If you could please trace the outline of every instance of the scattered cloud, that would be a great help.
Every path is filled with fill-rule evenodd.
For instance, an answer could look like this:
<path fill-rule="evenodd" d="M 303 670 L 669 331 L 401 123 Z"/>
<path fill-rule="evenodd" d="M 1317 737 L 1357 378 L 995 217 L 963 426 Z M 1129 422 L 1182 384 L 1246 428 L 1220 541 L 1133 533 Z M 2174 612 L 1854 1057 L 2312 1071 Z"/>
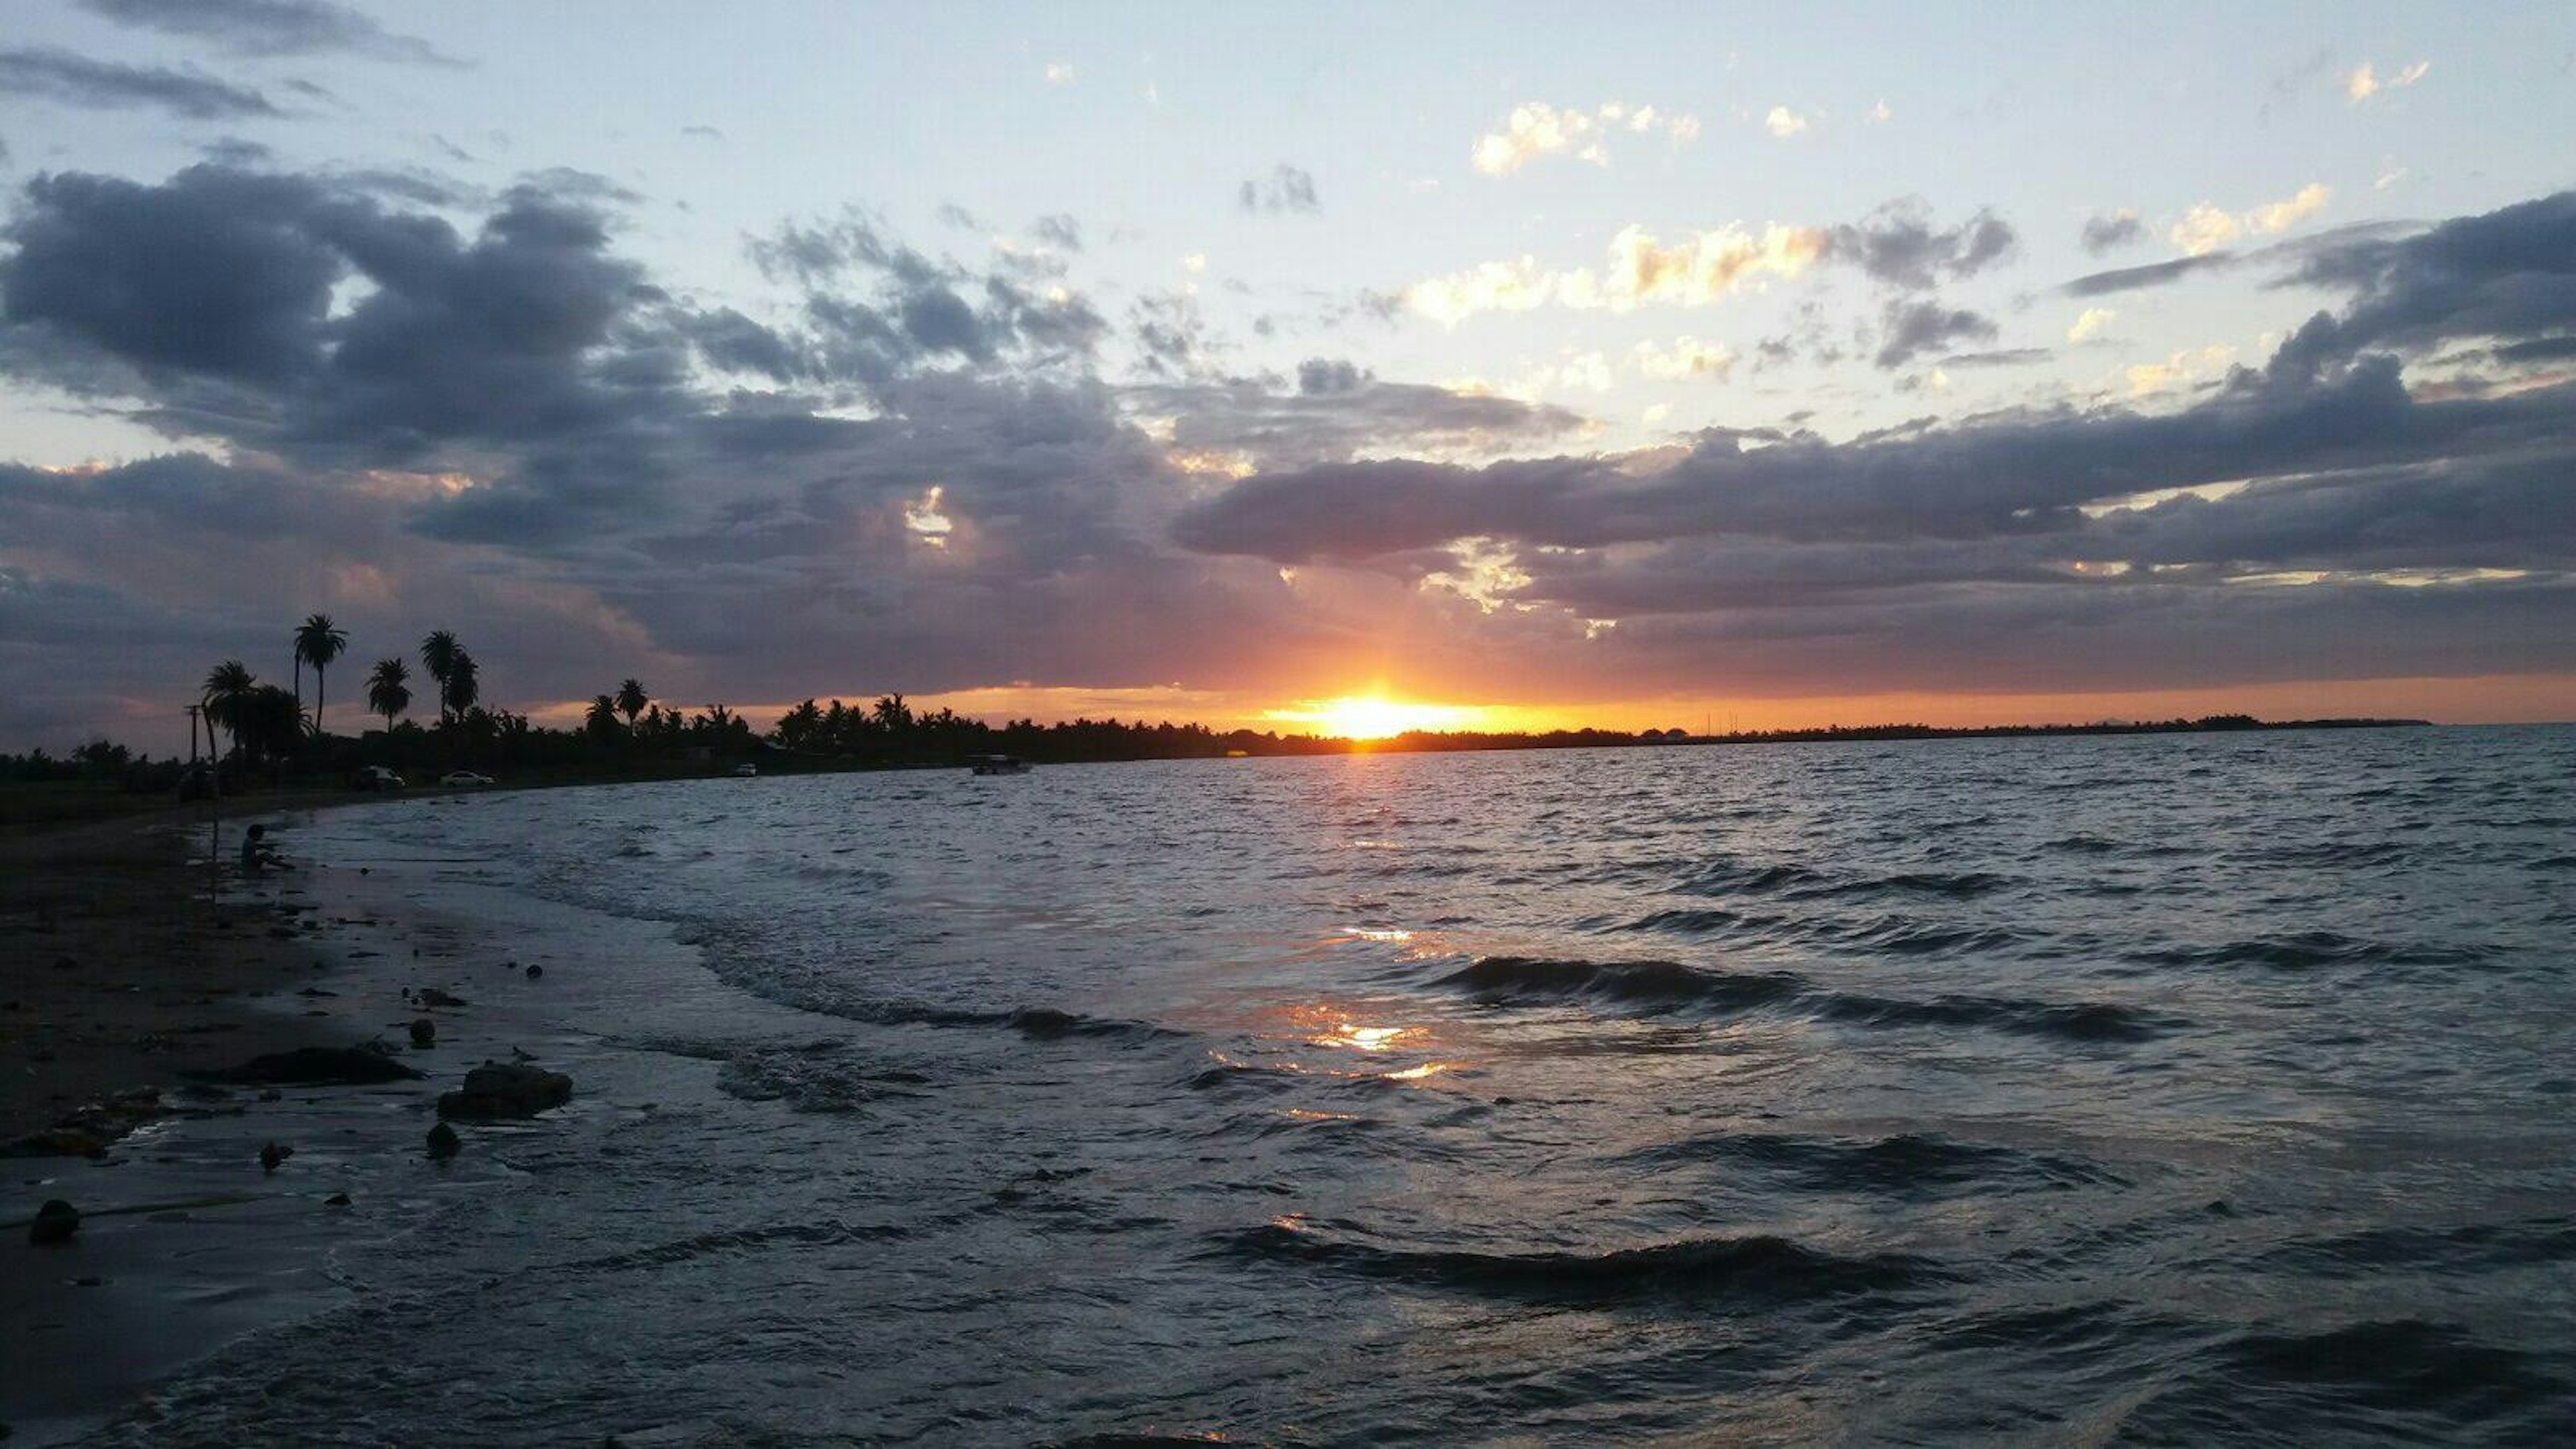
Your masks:
<path fill-rule="evenodd" d="M 278 117 L 285 114 L 260 91 L 213 78 L 196 71 L 137 66 L 98 60 L 53 48 L 0 50 L 0 90 L 90 109 L 159 109 L 190 120 L 230 120 Z"/>
<path fill-rule="evenodd" d="M 2384 79 L 2378 76 L 2372 63 L 2365 61 L 2343 76 L 2343 90 L 2349 102 L 2358 105 L 2369 101 L 2389 90 L 2408 88 L 2420 81 L 2430 71 L 2430 60 L 2420 60 L 2404 67 L 2395 74 Z"/>
<path fill-rule="evenodd" d="M 1876 124 L 1883 124 L 1893 120 L 1894 114 L 1886 101 L 1882 97 L 1867 114 L 1867 121 Z"/>
<path fill-rule="evenodd" d="M 1880 344 L 1873 360 L 1881 369 L 1895 369 L 1928 352 L 1944 351 L 1962 341 L 1984 341 L 1993 339 L 1999 330 L 1991 320 L 1970 310 L 1948 308 L 1929 298 L 1891 301 L 1883 308 L 1880 325 Z"/>
<path fill-rule="evenodd" d="M 1043 71 L 1044 78 L 1048 84 L 1067 84 L 1075 80 L 1075 68 L 1070 62 L 1052 61 L 1045 65 Z"/>
<path fill-rule="evenodd" d="M 1478 136 L 1470 151 L 1473 169 L 1492 177 L 1515 174 L 1535 159 L 1564 154 L 1595 165 L 1608 165 L 1610 139 L 1622 133 L 1642 135 L 1661 134 L 1675 146 L 1697 139 L 1701 125 L 1694 116 L 1664 112 L 1653 106 L 1610 101 L 1590 110 L 1557 107 L 1541 102 L 1528 102 L 1513 108 L 1502 129 Z"/>
<path fill-rule="evenodd" d="M 1737 227 L 1685 236 L 1668 246 L 1633 224 L 1612 239 L 1608 264 L 1600 273 L 1585 267 L 1560 272 L 1541 268 L 1532 257 L 1492 263 L 1414 284 L 1403 293 L 1408 309 L 1449 326 L 1486 311 L 1520 311 L 1553 304 L 1573 309 L 1627 312 L 1649 303 L 1693 307 L 1711 304 L 1764 277 L 1797 277 L 1824 256 L 1831 240 L 1823 229 L 1770 226 L 1758 235 Z"/>
<path fill-rule="evenodd" d="M 2330 187 L 2313 181 L 2285 200 L 2261 204 L 2243 213 L 2230 213 L 2205 201 L 2194 205 L 2169 231 L 2169 240 L 2188 257 L 2202 256 L 2241 239 L 2248 233 L 2277 234 L 2322 211 L 2331 199 Z"/>
<path fill-rule="evenodd" d="M 2014 229 L 1990 208 L 1983 208 L 1953 227 L 1935 226 L 1928 205 L 1919 198 L 1907 198 L 1884 204 L 1857 223 L 1835 226 L 1829 232 L 1829 255 L 1833 260 L 1851 263 L 1882 284 L 1912 290 L 1928 289 L 1942 278 L 1967 278 L 2013 257 L 2019 240 Z"/>
<path fill-rule="evenodd" d="M 1291 214 L 1315 214 L 1321 210 L 1314 178 L 1309 172 L 1283 162 L 1274 167 L 1268 176 L 1248 179 L 1242 182 L 1238 191 L 1238 204 L 1244 212 L 1272 215 Z"/>
<path fill-rule="evenodd" d="M 1810 122 L 1808 117 L 1792 110 L 1784 105 L 1777 105 L 1769 112 L 1765 121 L 1765 127 L 1774 138 L 1787 139 L 1801 134 L 1809 129 Z"/>
<path fill-rule="evenodd" d="M 2081 230 L 2080 243 L 2088 253 L 2098 256 L 2143 240 L 2147 231 L 2136 210 L 2124 209 L 2108 214 L 2088 217 Z"/>
<path fill-rule="evenodd" d="M 1651 339 L 1637 344 L 1632 354 L 1638 372 L 1648 379 L 1666 381 L 1706 379 L 1721 383 L 1729 381 L 1738 358 L 1723 343 L 1705 343 L 1692 336 L 1680 336 L 1667 349 Z"/>
<path fill-rule="evenodd" d="M 2096 339 L 2102 335 L 2119 314 L 2114 308 L 2086 308 L 2066 332 L 2066 340 L 2071 343 L 2080 343 Z"/>
<path fill-rule="evenodd" d="M 117 23 L 211 41 L 234 53 L 261 57 L 339 52 L 392 61 L 449 66 L 462 65 L 419 38 L 387 32 L 375 20 L 350 8 L 322 0 L 78 0 L 82 7 Z"/>

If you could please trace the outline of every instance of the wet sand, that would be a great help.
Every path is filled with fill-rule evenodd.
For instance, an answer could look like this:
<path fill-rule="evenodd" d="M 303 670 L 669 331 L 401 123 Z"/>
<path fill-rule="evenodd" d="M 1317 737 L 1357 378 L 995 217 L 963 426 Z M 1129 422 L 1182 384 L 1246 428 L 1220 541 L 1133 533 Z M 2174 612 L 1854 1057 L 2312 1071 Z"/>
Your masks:
<path fill-rule="evenodd" d="M 530 1032 L 527 1011 L 415 1007 L 402 993 L 428 984 L 488 1003 L 495 983 L 463 980 L 468 964 L 497 977 L 509 952 L 466 919 L 443 916 L 393 881 L 295 859 L 295 825 L 328 799 L 263 798 L 264 815 L 237 814 L 221 826 L 220 872 L 207 866 L 208 827 L 193 810 L 154 811 L 0 838 L 0 1144 L 0 1384 L 0 1427 L 12 1445 L 75 1439 L 138 1410 L 153 1384 L 259 1327 L 327 1310 L 348 1298 L 329 1268 L 333 1251 L 426 1213 L 440 1194 L 474 1191 L 497 1167 L 485 1160 L 433 1165 L 421 1151 L 437 1097 L 486 1057 L 505 1059 Z M 375 1086 L 213 1086 L 195 1078 L 271 1052 L 386 1042 L 424 1078 Z M 244 824 L 266 819 L 293 868 L 244 878 L 234 866 Z M 71 1244 L 31 1245 L 26 1224 L 43 1201 L 70 1200 L 85 1216 Z M 96 1123 L 95 1103 L 137 1104 L 157 1092 L 157 1107 L 121 1112 L 105 1133 L 47 1129 Z M 426 1014 L 439 1022 L 439 1041 L 424 1050 L 408 1045 L 408 1022 Z M 295 1150 L 274 1172 L 262 1169 L 260 1149 L 272 1140 Z"/>
<path fill-rule="evenodd" d="M 329 903 L 308 871 L 279 874 L 273 903 L 221 901 L 221 878 L 202 863 L 209 830 L 196 808 L 174 808 L 51 828 L 20 829 L 0 836 L 0 1141 L 17 1140 L 110 1093 L 145 1087 L 175 1090 L 188 1072 L 230 1065 L 250 1056 L 310 1044 L 344 1044 L 301 1018 L 252 1003 L 311 984 L 316 960 L 301 944 Z M 236 819 L 220 829 L 226 851 L 237 850 L 242 826 Z"/>

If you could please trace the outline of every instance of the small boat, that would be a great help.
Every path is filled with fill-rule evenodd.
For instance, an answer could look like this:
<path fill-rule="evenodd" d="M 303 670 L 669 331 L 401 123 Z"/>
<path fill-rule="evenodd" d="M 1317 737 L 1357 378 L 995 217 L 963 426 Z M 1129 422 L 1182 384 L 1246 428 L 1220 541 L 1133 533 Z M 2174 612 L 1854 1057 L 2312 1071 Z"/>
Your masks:
<path fill-rule="evenodd" d="M 995 754 L 968 757 L 968 766 L 972 773 L 978 775 L 1013 775 L 1030 773 L 1032 766 L 1027 760 L 1015 756 Z"/>
<path fill-rule="evenodd" d="M 744 762 L 735 766 L 731 773 L 738 778 L 755 778 L 758 774 L 757 764 L 750 762 Z"/>

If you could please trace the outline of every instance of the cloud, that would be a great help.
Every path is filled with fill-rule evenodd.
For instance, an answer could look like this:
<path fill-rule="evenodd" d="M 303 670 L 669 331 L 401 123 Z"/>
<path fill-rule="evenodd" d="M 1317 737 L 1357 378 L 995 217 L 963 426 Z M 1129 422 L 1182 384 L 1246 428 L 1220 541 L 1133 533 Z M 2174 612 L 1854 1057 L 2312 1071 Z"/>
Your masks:
<path fill-rule="evenodd" d="M 2080 242 L 2086 252 L 2097 256 L 2143 240 L 2145 236 L 2144 224 L 2136 211 L 2124 209 L 2110 214 L 2088 217 L 2082 227 Z"/>
<path fill-rule="evenodd" d="M 1639 372 L 1645 378 L 1663 381 L 1707 379 L 1722 383 L 1729 381 L 1738 358 L 1723 343 L 1704 343 L 1695 337 L 1683 336 L 1675 339 L 1668 349 L 1651 340 L 1638 343 L 1631 355 Z"/>
<path fill-rule="evenodd" d="M 1867 114 L 1866 119 L 1873 124 L 1883 124 L 1893 120 L 1894 113 L 1882 97 Z"/>
<path fill-rule="evenodd" d="M 1665 113 L 1650 105 L 1634 106 L 1612 100 L 1589 111 L 1573 108 L 1560 109 L 1542 102 L 1528 102 L 1514 108 L 1501 130 L 1480 135 L 1471 148 L 1470 159 L 1475 170 L 1489 176 L 1510 176 L 1541 156 L 1566 155 L 1596 165 L 1608 165 L 1610 139 L 1620 134 L 1662 134 L 1674 146 L 1696 140 L 1701 125 L 1693 115 Z"/>
<path fill-rule="evenodd" d="M 1998 329 L 1991 320 L 1970 310 L 1945 308 L 1933 299 L 1893 300 L 1883 308 L 1880 326 L 1880 344 L 1873 360 L 1881 369 L 1899 368 L 1924 353 L 1943 350 L 1960 342 L 1992 340 Z"/>
<path fill-rule="evenodd" d="M 82 7 L 118 23 L 214 42 L 233 53 L 256 56 L 302 55 L 341 52 L 394 61 L 453 66 L 461 63 L 436 51 L 423 39 L 386 32 L 374 20 L 347 7 L 320 0 L 78 0 Z"/>
<path fill-rule="evenodd" d="M 2420 60 L 2404 67 L 2396 74 L 2383 80 L 2376 74 L 2373 64 L 2366 60 L 2343 77 L 2343 90 L 2349 102 L 2358 105 L 2369 101 L 2386 91 L 2411 87 L 2429 72 L 2430 60 Z"/>
<path fill-rule="evenodd" d="M 2066 340 L 2071 343 L 2079 343 L 2095 339 L 2105 332 L 2118 315 L 2114 308 L 2086 308 L 2066 332 Z"/>
<path fill-rule="evenodd" d="M 2200 272 L 2229 270 L 2245 260 L 2232 252 L 2219 251 L 2156 263 L 2089 274 L 2075 279 L 2060 289 L 2070 296 L 2091 297 L 2169 284 Z"/>
<path fill-rule="evenodd" d="M 2011 258 L 2019 249 L 2015 229 L 1987 207 L 1955 226 L 1941 229 L 1932 223 L 1928 205 L 1916 197 L 1886 203 L 1859 222 L 1830 229 L 1828 257 L 1856 265 L 1872 279 L 1891 286 L 1915 290 L 1929 289 L 1943 278 L 1967 278 Z"/>
<path fill-rule="evenodd" d="M 1285 163 L 1279 163 L 1268 177 L 1247 179 L 1239 187 L 1238 201 L 1242 210 L 1249 213 L 1284 214 L 1314 214 L 1320 210 L 1316 187 L 1311 173 Z"/>
<path fill-rule="evenodd" d="M 1833 678 L 1912 678 L 1948 691 L 1974 681 L 2141 683 L 2570 669 L 2575 664 L 2576 498 L 2563 485 L 2576 460 L 2576 382 L 2546 379 L 2489 394 L 2409 390 L 2392 345 L 2418 352 L 2496 336 L 2546 362 L 2576 333 L 2576 195 L 2567 193 L 2401 236 L 2357 235 L 2303 249 L 2297 281 L 2347 298 L 2284 342 L 2262 369 L 2231 366 L 2225 348 L 2178 355 L 2145 382 L 2206 384 L 2180 409 L 2033 407 L 1831 441 L 1793 430 L 1709 430 L 1688 451 L 1449 462 L 1359 459 L 1256 474 L 1182 510 L 1173 534 L 1185 547 L 1314 569 L 1385 570 L 1435 593 L 1468 556 L 1517 618 L 1622 619 L 1614 645 L 1629 676 L 1699 677 L 1720 656 L 1730 682 L 1759 677 L 1795 689 Z M 1892 302 L 1936 331 L 1948 321 L 1936 303 Z"/>
<path fill-rule="evenodd" d="M 0 89 L 92 109 L 156 108 L 190 120 L 219 120 L 276 117 L 285 114 L 257 90 L 224 82 L 197 72 L 125 65 L 93 59 L 53 48 L 0 50 Z"/>
<path fill-rule="evenodd" d="M 1184 292 L 1109 326 L 1084 299 L 920 249 L 861 212 L 780 225 L 750 246 L 765 283 L 705 299 L 624 253 L 626 200 L 595 178 L 548 172 L 445 209 L 334 175 L 196 165 L 155 183 L 69 171 L 21 185 L 0 257 L 0 371 L 195 442 L 129 464 L 68 470 L 0 464 L 0 738 L 34 741 L 163 714 L 207 664 L 322 606 L 386 652 L 435 625 L 460 629 L 505 704 L 589 697 L 605 658 L 675 697 L 745 701 L 1040 681 L 1324 695 L 1347 686 L 1354 642 L 1406 664 L 1406 687 L 1501 698 L 1541 677 L 1562 700 L 1683 690 L 1989 689 L 2576 668 L 2575 386 L 2528 372 L 2575 330 L 2576 198 L 2555 197 L 2414 231 L 2326 233 L 2272 258 L 2334 301 L 2259 368 L 2230 367 L 2148 405 L 2021 407 L 1831 440 L 1796 428 L 1703 431 L 1640 453 L 1591 454 L 1592 424 L 1570 408 L 1379 378 L 1346 357 L 1310 357 L 1289 376 L 1236 377 Z M 2498 370 L 2513 387 L 2409 391 L 2403 354 Z M 1632 284 L 1690 288 L 1647 257 L 1728 255 L 1690 239 L 1641 245 Z M 1654 357 L 1715 359 L 1720 344 L 1658 337 Z M 1881 302 L 1959 326 L 1935 301 L 1903 292 Z M 1166 369 L 1141 385 L 1112 376 L 1149 350 Z"/>
<path fill-rule="evenodd" d="M 1527 255 L 1416 282 L 1402 293 L 1407 309 L 1451 327 L 1485 311 L 1527 311 L 1545 306 L 1626 312 L 1648 305 L 1705 307 L 1768 279 L 1794 279 L 1824 261 L 1853 266 L 1886 287 L 1926 290 L 1940 280 L 1972 277 L 2017 255 L 2018 237 L 2011 225 L 1987 208 L 1950 227 L 1937 226 L 1921 200 L 1908 198 L 1884 204 L 1856 223 L 1825 227 L 1766 226 L 1758 235 L 1737 224 L 1664 242 L 1638 225 L 1626 226 L 1612 239 L 1604 268 L 1549 269 Z"/>
<path fill-rule="evenodd" d="M 2205 201 L 2194 205 L 2168 232 L 2173 244 L 2191 258 L 2205 255 L 2236 241 L 2248 233 L 2277 234 L 2322 211 L 2331 199 L 2331 190 L 2323 184 L 2311 182 L 2288 199 L 2261 204 L 2241 214 L 2232 214 Z"/>
<path fill-rule="evenodd" d="M 1459 457 L 1490 457 L 1583 431 L 1587 420 L 1565 407 L 1449 388 L 1381 381 L 1345 360 L 1309 359 L 1299 367 L 1293 391 L 1260 379 L 1228 378 L 1137 389 L 1127 401 L 1136 412 L 1159 423 L 1177 455 L 1206 470 L 1248 472 L 1257 467 L 1302 466 L 1395 449 Z"/>
<path fill-rule="evenodd" d="M 1636 225 L 1624 228 L 1612 239 L 1607 265 L 1599 272 L 1586 268 L 1558 271 L 1541 268 L 1532 257 L 1493 263 L 1415 283 L 1402 294 L 1408 309 L 1448 326 L 1487 311 L 1522 311 L 1553 304 L 1573 309 L 1625 312 L 1650 304 L 1695 307 L 1709 305 L 1762 278 L 1799 276 L 1827 254 L 1833 238 L 1823 229 L 1774 226 L 1757 235 L 1737 226 L 1685 236 L 1668 245 Z"/>
<path fill-rule="evenodd" d="M 1071 215 L 1059 213 L 1040 217 L 1032 226 L 1032 232 L 1042 241 L 1066 252 L 1079 253 L 1085 248 L 1079 221 Z"/>
<path fill-rule="evenodd" d="M 1765 126 L 1774 138 L 1787 139 L 1803 133 L 1809 128 L 1809 118 L 1782 105 L 1773 108 L 1766 117 Z"/>
<path fill-rule="evenodd" d="M 1044 65 L 1043 74 L 1046 83 L 1059 85 L 1071 83 L 1075 78 L 1075 68 L 1070 62 L 1052 61 Z"/>

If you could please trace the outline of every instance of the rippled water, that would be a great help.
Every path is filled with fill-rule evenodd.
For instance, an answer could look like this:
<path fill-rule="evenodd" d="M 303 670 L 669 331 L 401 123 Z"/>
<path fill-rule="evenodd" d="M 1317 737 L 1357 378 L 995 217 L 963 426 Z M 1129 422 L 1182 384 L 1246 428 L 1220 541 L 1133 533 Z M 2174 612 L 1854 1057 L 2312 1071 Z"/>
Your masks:
<path fill-rule="evenodd" d="M 441 1195 L 416 1226 L 340 1257 L 357 1303 L 229 1354 L 155 1409 L 164 1429 L 489 1440 L 676 1425 L 750 1435 L 1008 1443 L 1142 1429 L 1294 1442 L 1735 1436 L 1759 1440 L 2559 1441 L 2576 1429 L 2576 984 L 2576 730 L 2520 728 L 1245 761 L 717 782 L 520 795 L 328 817 L 311 845 L 348 863 L 421 854 L 583 996 L 560 1042 L 586 1083 L 578 1109 L 512 1138 L 480 1188 Z M 697 954 L 651 965 L 670 930 Z"/>

